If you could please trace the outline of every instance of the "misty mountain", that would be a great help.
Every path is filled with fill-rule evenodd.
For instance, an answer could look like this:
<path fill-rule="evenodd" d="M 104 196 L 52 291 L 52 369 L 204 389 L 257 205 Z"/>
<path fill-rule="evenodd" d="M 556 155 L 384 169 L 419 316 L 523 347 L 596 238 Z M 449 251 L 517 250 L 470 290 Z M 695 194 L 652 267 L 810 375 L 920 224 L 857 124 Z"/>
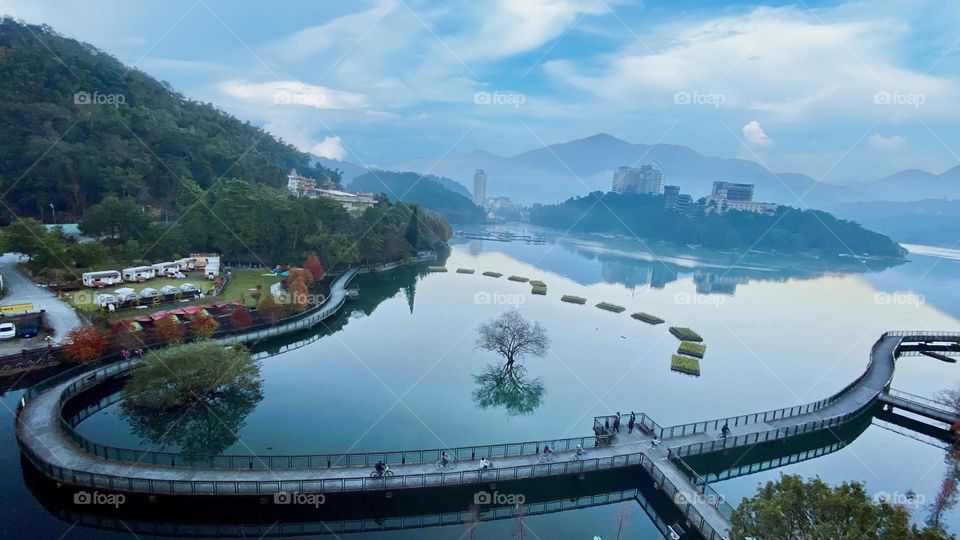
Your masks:
<path fill-rule="evenodd" d="M 607 134 L 598 135 L 532 150 L 509 157 L 503 157 L 480 150 L 436 160 L 421 159 L 395 164 L 391 169 L 430 171 L 470 185 L 475 170 L 482 167 L 488 174 L 488 196 L 506 195 L 522 202 L 555 202 L 596 190 L 610 190 L 614 169 L 624 165 L 636 166 L 652 162 L 658 163 L 664 170 L 666 183 L 680 185 L 683 191 L 697 198 L 709 194 L 713 181 L 720 180 L 755 183 L 757 199 L 802 207 L 797 198 L 802 196 L 804 204 L 816 207 L 840 201 L 859 200 L 868 196 L 854 188 L 816 182 L 808 176 L 795 173 L 775 173 L 752 161 L 705 156 L 685 146 L 662 144 L 633 144 Z"/>
<path fill-rule="evenodd" d="M 926 199 L 960 199 L 960 165 L 946 171 L 941 174 L 935 174 L 916 169 L 905 170 L 871 183 L 862 184 L 855 187 L 871 195 L 870 200 L 901 201 L 912 201 Z"/>
<path fill-rule="evenodd" d="M 908 202 L 875 201 L 843 203 L 827 208 L 838 217 L 855 221 L 867 228 L 886 234 L 898 242 L 932 245 L 955 248 L 960 240 L 960 200 L 933 199 Z"/>
<path fill-rule="evenodd" d="M 452 223 L 461 224 L 483 222 L 485 218 L 484 210 L 473 203 L 469 196 L 448 189 L 433 176 L 429 175 L 423 176 L 413 172 L 395 172 L 372 170 L 355 178 L 347 184 L 347 189 L 357 192 L 383 193 L 392 201 L 400 201 L 418 204 L 439 214 Z"/>
<path fill-rule="evenodd" d="M 341 160 L 326 158 L 311 154 L 312 160 L 331 170 L 339 170 L 342 174 L 342 183 L 347 186 L 355 179 L 371 172 L 379 172 L 379 169 Z M 464 185 L 452 179 L 434 175 L 427 175 L 423 177 L 439 184 L 446 189 L 472 199 L 472 194 Z"/>

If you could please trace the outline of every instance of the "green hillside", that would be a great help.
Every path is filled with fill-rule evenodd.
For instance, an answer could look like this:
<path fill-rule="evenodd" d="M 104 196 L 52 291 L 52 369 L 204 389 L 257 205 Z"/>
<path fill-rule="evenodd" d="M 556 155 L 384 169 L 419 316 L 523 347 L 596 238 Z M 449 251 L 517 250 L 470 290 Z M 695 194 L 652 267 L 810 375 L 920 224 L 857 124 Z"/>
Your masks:
<path fill-rule="evenodd" d="M 90 45 L 58 35 L 48 26 L 25 25 L 8 18 L 0 20 L 0 124 L 0 183 L 6 204 L 20 216 L 38 216 L 54 204 L 60 222 L 72 221 L 107 194 L 135 197 L 141 204 L 168 210 L 186 178 L 195 181 L 202 189 L 210 188 L 222 175 L 278 187 L 285 185 L 285 174 L 294 167 L 311 176 L 340 183 L 338 175 L 321 166 L 310 166 L 308 155 L 263 131 L 208 104 L 188 99 L 169 86 L 125 65 Z"/>
<path fill-rule="evenodd" d="M 484 210 L 475 204 L 468 198 L 446 188 L 429 176 L 423 176 L 417 173 L 404 172 L 372 171 L 354 179 L 348 188 L 354 191 L 363 191 L 386 194 L 392 200 L 418 204 L 441 215 L 452 223 L 475 223 L 484 221 Z"/>

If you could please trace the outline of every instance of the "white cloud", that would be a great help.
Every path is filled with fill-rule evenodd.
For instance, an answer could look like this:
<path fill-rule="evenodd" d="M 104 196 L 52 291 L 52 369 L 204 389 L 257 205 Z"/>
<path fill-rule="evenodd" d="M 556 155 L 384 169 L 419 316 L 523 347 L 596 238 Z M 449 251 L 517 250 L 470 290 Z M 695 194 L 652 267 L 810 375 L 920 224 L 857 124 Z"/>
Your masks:
<path fill-rule="evenodd" d="M 309 150 L 311 153 L 324 158 L 342 160 L 346 157 L 346 151 L 342 144 L 341 138 L 338 136 L 327 136 L 319 143 L 315 145 Z"/>
<path fill-rule="evenodd" d="M 295 105 L 311 107 L 319 109 L 354 109 L 366 107 L 367 103 L 365 96 L 359 94 L 334 90 L 323 86 L 313 85 L 294 80 L 259 83 L 232 80 L 222 82 L 219 86 L 220 90 L 229 96 L 243 100 L 252 101 L 264 104 L 271 103 L 275 105 Z"/>
<path fill-rule="evenodd" d="M 744 138 L 748 145 L 757 147 L 762 146 L 768 146 L 774 143 L 761 127 L 758 121 L 754 120 L 743 126 L 742 130 Z"/>
<path fill-rule="evenodd" d="M 819 122 L 824 114 L 894 119 L 951 115 L 960 118 L 960 87 L 952 78 L 940 77 L 903 64 L 903 41 L 911 32 L 910 24 L 896 10 L 909 9 L 894 1 L 866 1 L 832 8 L 806 9 L 758 7 L 750 12 L 697 21 L 682 19 L 675 23 L 653 27 L 649 34 L 640 35 L 643 44 L 631 43 L 618 51 L 583 60 L 558 60 L 545 63 L 545 71 L 559 80 L 602 98 L 611 107 L 633 109 L 670 104 L 675 92 L 724 95 L 724 108 L 768 112 L 772 119 L 787 122 Z M 924 97 L 924 107 L 915 107 L 907 101 L 879 107 L 873 98 L 876 92 Z M 693 114 L 697 109 L 688 107 L 685 111 Z"/>
<path fill-rule="evenodd" d="M 896 150 L 901 148 L 906 144 L 906 139 L 900 136 L 896 136 L 886 137 L 879 134 L 872 134 L 869 141 L 872 146 L 881 150 L 890 151 Z"/>

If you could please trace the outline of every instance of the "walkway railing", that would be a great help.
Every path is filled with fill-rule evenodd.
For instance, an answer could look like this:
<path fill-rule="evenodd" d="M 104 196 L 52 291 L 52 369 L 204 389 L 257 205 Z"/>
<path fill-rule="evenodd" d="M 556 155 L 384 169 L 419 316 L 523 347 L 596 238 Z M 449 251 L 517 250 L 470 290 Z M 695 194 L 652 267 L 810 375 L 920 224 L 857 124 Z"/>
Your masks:
<path fill-rule="evenodd" d="M 946 413 L 956 415 L 957 412 L 953 406 L 946 402 L 927 397 L 917 395 L 891 388 L 886 393 L 892 397 L 917 404 Z"/>

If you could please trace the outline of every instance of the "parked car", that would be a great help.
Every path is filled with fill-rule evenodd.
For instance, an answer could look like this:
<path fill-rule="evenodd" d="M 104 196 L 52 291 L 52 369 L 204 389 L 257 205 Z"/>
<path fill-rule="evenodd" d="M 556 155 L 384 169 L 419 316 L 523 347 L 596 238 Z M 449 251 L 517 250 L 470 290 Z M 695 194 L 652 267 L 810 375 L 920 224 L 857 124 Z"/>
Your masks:
<path fill-rule="evenodd" d="M 12 339 L 16 337 L 16 326 L 12 323 L 7 322 L 3 323 L 0 323 L 0 340 L 8 340 Z"/>
<path fill-rule="evenodd" d="M 20 338 L 32 338 L 37 336 L 39 332 L 39 327 L 36 323 L 32 322 L 28 322 L 20 325 L 18 334 Z"/>

